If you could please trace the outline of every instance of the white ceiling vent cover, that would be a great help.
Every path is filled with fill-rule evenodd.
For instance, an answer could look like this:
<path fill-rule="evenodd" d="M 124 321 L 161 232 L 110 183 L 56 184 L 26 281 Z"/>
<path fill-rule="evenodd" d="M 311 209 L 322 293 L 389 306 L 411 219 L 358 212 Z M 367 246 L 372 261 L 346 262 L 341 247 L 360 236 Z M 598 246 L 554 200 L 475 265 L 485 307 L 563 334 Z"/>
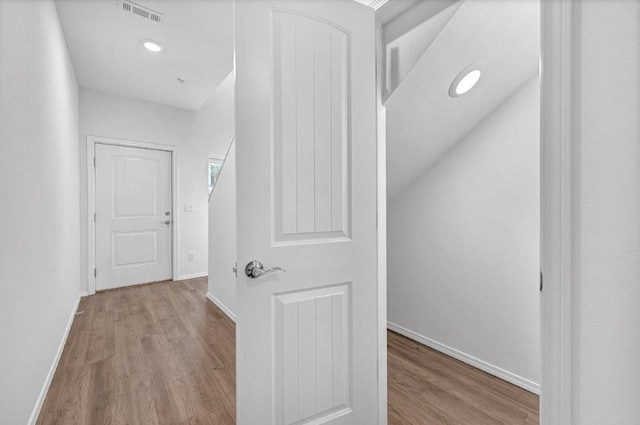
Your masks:
<path fill-rule="evenodd" d="M 157 23 L 164 23 L 164 15 L 158 12 L 130 1 L 126 0 L 117 0 L 117 5 L 118 9 L 126 13 L 137 15 L 150 21 Z"/>

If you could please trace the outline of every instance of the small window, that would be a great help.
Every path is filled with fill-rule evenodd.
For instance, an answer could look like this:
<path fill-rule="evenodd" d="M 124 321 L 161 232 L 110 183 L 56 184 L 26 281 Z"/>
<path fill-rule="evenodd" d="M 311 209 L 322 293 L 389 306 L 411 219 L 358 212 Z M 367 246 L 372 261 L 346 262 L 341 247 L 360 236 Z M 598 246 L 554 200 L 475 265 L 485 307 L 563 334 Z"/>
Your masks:
<path fill-rule="evenodd" d="M 209 158 L 208 163 L 208 192 L 210 196 L 221 171 L 224 160 L 220 158 Z"/>

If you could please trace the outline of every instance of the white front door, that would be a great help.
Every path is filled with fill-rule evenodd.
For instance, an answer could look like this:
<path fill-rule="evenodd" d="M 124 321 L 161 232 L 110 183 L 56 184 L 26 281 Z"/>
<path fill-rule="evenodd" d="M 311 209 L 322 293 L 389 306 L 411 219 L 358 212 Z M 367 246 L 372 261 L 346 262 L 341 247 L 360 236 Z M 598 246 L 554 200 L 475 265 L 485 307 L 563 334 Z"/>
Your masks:
<path fill-rule="evenodd" d="M 101 290 L 143 283 L 172 279 L 172 225 L 173 221 L 171 179 L 171 153 L 166 151 L 97 144 L 95 153 L 96 167 L 96 290 Z"/>
<path fill-rule="evenodd" d="M 320 0 L 311 1 L 241 0 L 236 2 L 235 21 L 236 61 L 236 122 L 238 235 L 237 324 L 237 400 L 239 425 L 293 424 L 372 425 L 379 423 L 378 337 L 376 190 L 375 32 L 374 11 L 352 1 Z M 248 277 L 244 267 L 255 259 L 261 261 L 265 269 L 280 267 L 287 269 Z"/>

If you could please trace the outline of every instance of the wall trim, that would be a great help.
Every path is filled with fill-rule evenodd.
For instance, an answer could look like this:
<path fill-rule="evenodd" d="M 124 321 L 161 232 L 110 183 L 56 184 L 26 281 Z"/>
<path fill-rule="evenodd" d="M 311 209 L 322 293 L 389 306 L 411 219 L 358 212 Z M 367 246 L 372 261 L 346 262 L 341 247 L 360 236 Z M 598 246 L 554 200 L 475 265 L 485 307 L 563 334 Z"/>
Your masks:
<path fill-rule="evenodd" d="M 236 316 L 232 311 L 213 295 L 209 292 L 207 292 L 206 297 L 209 301 L 210 301 L 217 307 L 221 310 L 235 323 L 236 321 Z"/>
<path fill-rule="evenodd" d="M 572 309 L 575 250 L 573 237 L 574 225 L 573 198 L 575 149 L 579 134 L 581 2 L 570 0 L 541 1 L 541 73 L 541 272 L 544 278 L 541 294 L 541 338 L 542 366 L 540 408 L 540 422 L 544 425 L 569 425 L 574 423 L 573 412 L 577 399 L 573 385 L 573 334 L 572 321 L 574 313 Z"/>
<path fill-rule="evenodd" d="M 81 291 L 78 295 L 70 316 L 57 351 L 49 371 L 46 377 L 33 409 L 27 425 L 35 425 L 37 421 L 47 395 L 50 386 L 56 371 L 69 335 L 73 323 L 81 298 L 88 295 L 85 291 Z"/>
<path fill-rule="evenodd" d="M 184 280 L 197 278 L 206 277 L 208 276 L 208 272 L 199 272 L 197 273 L 185 274 L 178 276 L 176 280 L 181 281 L 179 280 Z"/>
<path fill-rule="evenodd" d="M 387 159 L 386 142 L 386 110 L 383 103 L 384 93 L 384 69 L 383 28 L 377 16 L 376 19 L 376 110 L 377 184 L 377 278 L 377 335 L 378 365 L 377 375 L 378 393 L 378 425 L 388 425 L 388 378 L 387 345 L 387 262 L 387 176 L 386 163 Z"/>
<path fill-rule="evenodd" d="M 388 329 L 451 357 L 519 387 L 534 394 L 540 394 L 540 385 L 534 382 L 506 370 L 446 345 L 391 322 L 388 322 Z"/>

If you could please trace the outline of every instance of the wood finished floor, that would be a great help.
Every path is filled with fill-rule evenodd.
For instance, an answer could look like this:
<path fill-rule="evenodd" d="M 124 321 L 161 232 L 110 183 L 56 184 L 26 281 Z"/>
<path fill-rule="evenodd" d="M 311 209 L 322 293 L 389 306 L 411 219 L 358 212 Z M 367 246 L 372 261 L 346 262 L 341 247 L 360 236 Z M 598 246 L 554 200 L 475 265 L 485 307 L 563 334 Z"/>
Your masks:
<path fill-rule="evenodd" d="M 502 380 L 393 332 L 388 331 L 388 377 L 389 425 L 445 424 L 451 425 L 539 425 L 537 396 Z"/>
<path fill-rule="evenodd" d="M 143 425 L 230 425 L 235 423 L 235 325 L 205 298 L 206 279 L 202 278 L 173 283 L 165 282 L 106 291 L 82 299 L 71 330 L 60 362 L 39 418 L 37 425 Z"/>
<path fill-rule="evenodd" d="M 82 299 L 60 362 L 36 425 L 226 425 L 235 423 L 235 324 L 206 298 L 206 277 L 173 283 L 165 282 L 107 291 Z M 389 425 L 486 425 L 538 425 L 538 397 L 478 370 L 389 331 Z"/>

